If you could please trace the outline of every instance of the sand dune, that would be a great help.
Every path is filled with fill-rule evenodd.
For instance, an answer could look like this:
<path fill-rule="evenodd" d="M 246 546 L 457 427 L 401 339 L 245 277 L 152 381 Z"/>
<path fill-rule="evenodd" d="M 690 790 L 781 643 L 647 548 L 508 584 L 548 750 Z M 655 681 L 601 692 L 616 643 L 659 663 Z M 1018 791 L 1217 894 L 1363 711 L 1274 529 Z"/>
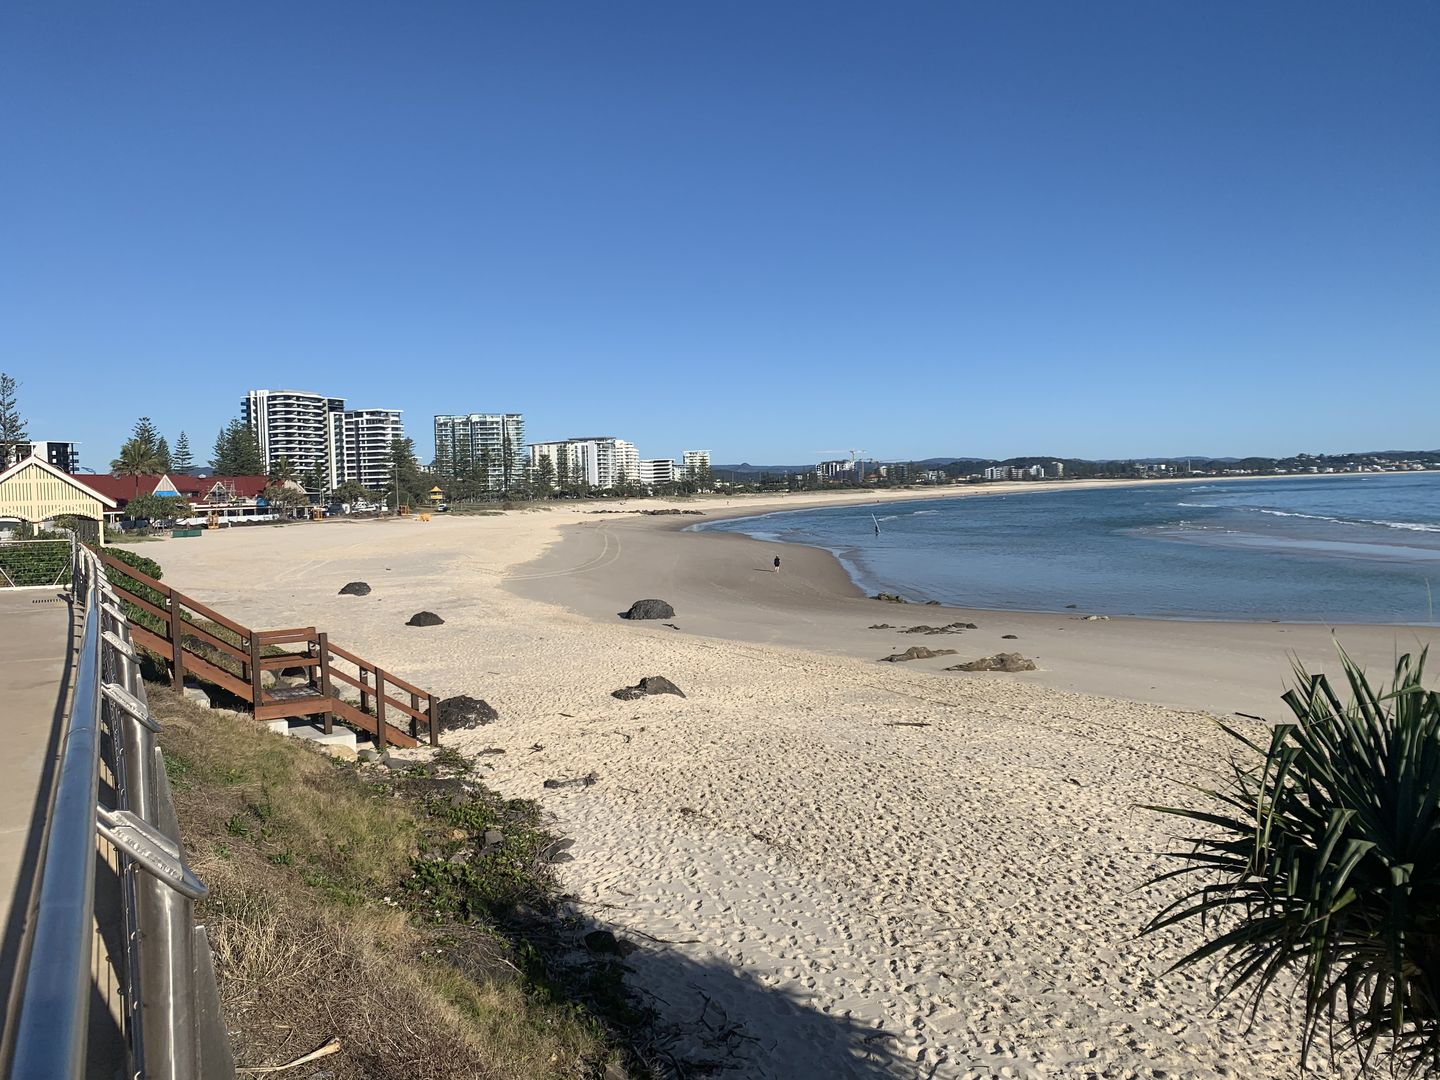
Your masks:
<path fill-rule="evenodd" d="M 1045 677 L 940 674 L 940 660 L 877 665 L 898 639 L 865 628 L 883 606 L 851 596 L 824 555 L 787 553 L 783 575 L 760 575 L 747 541 L 676 536 L 656 521 L 589 517 L 578 507 L 483 518 L 308 526 L 228 533 L 146 547 L 166 567 L 166 581 L 257 625 L 312 624 L 436 692 L 482 695 L 500 710 L 500 723 L 454 736 L 462 750 L 504 749 L 482 759 L 486 781 L 507 794 L 539 799 L 576 843 L 563 877 L 582 910 L 635 944 L 632 982 L 660 1010 L 664 1047 L 679 1060 L 718 1062 L 744 1077 L 1271 1077 L 1295 1073 L 1297 1017 L 1273 1002 L 1248 1033 L 1236 1003 L 1217 1007 L 1204 973 L 1163 973 L 1187 942 L 1175 933 L 1139 940 L 1138 929 L 1164 898 L 1142 887 L 1167 843 L 1167 822 L 1136 804 L 1185 798 L 1179 783 L 1200 777 L 1226 748 L 1209 715 L 1046 686 Z M 654 594 L 675 602 L 679 630 L 615 617 L 632 600 Z M 988 615 L 982 629 L 944 642 L 982 656 L 1015 617 Z M 688 694 L 618 701 L 609 692 L 659 673 Z M 445 626 L 417 630 L 401 624 L 422 607 L 441 613 Z M 360 578 L 374 587 L 371 597 L 337 597 L 339 585 Z M 593 773 L 594 786 L 545 789 L 542 782 Z M 1242 671 L 1228 685 L 1182 691 L 1251 694 Z"/>

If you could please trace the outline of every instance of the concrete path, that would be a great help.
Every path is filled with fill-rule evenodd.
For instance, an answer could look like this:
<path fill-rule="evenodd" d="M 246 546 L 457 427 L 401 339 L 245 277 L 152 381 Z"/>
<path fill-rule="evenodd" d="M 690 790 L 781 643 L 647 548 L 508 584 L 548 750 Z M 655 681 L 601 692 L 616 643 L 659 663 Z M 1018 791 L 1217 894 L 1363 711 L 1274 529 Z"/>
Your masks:
<path fill-rule="evenodd" d="M 12 984 L 17 951 L 29 912 L 35 865 L 43 835 L 61 720 L 65 708 L 73 646 L 71 610 L 64 593 L 33 590 L 0 592 L 0 733 L 5 753 L 0 758 L 0 928 L 0 994 L 8 998 Z"/>

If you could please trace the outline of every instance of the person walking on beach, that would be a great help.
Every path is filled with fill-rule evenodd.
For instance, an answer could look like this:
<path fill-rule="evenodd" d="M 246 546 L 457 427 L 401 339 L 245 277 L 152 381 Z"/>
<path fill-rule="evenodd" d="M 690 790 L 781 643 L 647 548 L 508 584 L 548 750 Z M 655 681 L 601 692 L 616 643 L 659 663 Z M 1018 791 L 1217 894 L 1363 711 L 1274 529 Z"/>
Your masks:
<path fill-rule="evenodd" d="M 778 574 L 780 570 L 781 560 L 779 556 L 776 556 L 773 561 L 774 572 Z"/>

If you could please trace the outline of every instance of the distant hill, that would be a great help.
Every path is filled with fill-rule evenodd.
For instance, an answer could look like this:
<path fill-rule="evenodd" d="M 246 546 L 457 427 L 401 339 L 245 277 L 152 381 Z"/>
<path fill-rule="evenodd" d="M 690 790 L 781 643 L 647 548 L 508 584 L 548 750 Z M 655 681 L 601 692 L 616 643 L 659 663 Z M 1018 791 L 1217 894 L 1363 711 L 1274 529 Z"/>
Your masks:
<path fill-rule="evenodd" d="M 717 474 L 730 473 L 737 475 L 782 474 L 814 471 L 817 462 L 808 462 L 803 464 L 793 465 L 753 465 L 749 463 L 731 464 L 718 464 L 712 466 L 712 471 Z"/>
<path fill-rule="evenodd" d="M 1281 458 L 1192 455 L 1176 455 L 1134 458 L 1087 459 L 1053 455 L 1032 455 L 997 459 L 969 456 L 938 456 L 907 462 L 921 468 L 942 470 L 953 476 L 978 473 L 987 467 L 996 465 L 1026 467 L 1060 462 L 1064 464 L 1067 476 L 1118 476 L 1137 466 L 1188 465 L 1197 470 L 1236 468 L 1259 470 L 1274 468 L 1298 469 L 1319 464 L 1340 466 L 1349 461 L 1428 461 L 1440 465 L 1440 450 L 1384 450 Z M 745 482 L 767 474 L 773 477 L 814 473 L 818 461 L 810 461 L 799 464 L 754 464 L 746 462 L 714 466 L 713 471 L 720 479 Z M 866 457 L 867 466 L 896 460 Z"/>

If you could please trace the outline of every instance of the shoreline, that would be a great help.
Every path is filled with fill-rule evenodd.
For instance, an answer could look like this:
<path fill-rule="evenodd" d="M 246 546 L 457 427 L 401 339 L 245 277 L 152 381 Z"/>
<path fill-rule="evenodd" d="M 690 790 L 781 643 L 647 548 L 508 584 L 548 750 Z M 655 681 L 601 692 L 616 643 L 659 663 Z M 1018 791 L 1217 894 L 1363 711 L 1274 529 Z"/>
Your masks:
<path fill-rule="evenodd" d="M 679 632 L 705 638 L 793 648 L 870 663 L 871 670 L 904 667 L 949 680 L 1022 683 L 1220 715 L 1240 712 L 1279 719 L 1288 714 L 1279 699 L 1290 684 L 1297 658 L 1310 672 L 1337 672 L 1337 642 L 1377 676 L 1390 672 L 1397 654 L 1440 645 L 1440 628 L 1389 624 L 1301 623 L 1107 616 L 1091 621 L 1083 610 L 1028 611 L 875 601 L 862 592 L 833 552 L 811 545 L 758 540 L 744 534 L 692 528 L 694 521 L 635 513 L 589 515 L 579 509 L 537 560 L 515 568 L 502 585 L 509 593 L 544 602 L 598 623 L 614 623 L 633 600 L 653 596 L 673 603 Z M 970 674 L 944 671 L 950 664 L 1015 651 L 1038 664 L 1034 672 Z M 914 646 L 957 649 L 955 654 L 891 665 L 874 661 Z M 776 509 L 769 503 L 745 507 L 708 507 L 706 521 L 758 516 Z M 943 635 L 898 633 L 914 625 L 944 625 L 973 622 L 979 630 Z M 776 577 L 767 571 L 777 550 L 783 555 L 783 572 Z M 894 623 L 892 633 L 870 628 Z M 898 583 L 899 592 L 921 592 Z"/>
<path fill-rule="evenodd" d="M 1044 494 L 1067 490 L 1098 490 L 1111 487 L 1138 487 L 1150 485 L 1265 480 L 1364 478 L 1407 474 L 1377 473 L 1207 477 L 1195 479 L 1170 478 L 1143 480 L 1032 481 L 1008 482 L 944 494 L 917 495 L 907 499 L 883 500 L 886 507 L 928 502 L 950 497 L 991 497 L 1025 493 Z M 777 515 L 805 513 L 833 508 L 817 500 L 811 505 L 735 513 L 707 511 L 706 521 L 668 525 L 673 531 L 716 536 L 740 536 L 763 543 L 774 543 L 789 548 L 803 548 L 829 556 L 838 564 L 850 584 L 850 595 L 871 598 L 871 594 L 837 551 L 820 545 L 799 540 L 758 538 L 745 533 L 712 530 L 707 527 L 718 523 L 761 519 Z M 1329 620 L 1261 619 L 1215 616 L 1146 614 L 1108 617 L 1146 620 L 1161 623 L 1189 623 L 1259 625 L 1357 627 L 1389 627 L 1397 629 L 1436 630 L 1440 625 L 1423 622 L 1337 622 Z M 954 610 L 985 612 L 1065 616 L 1069 609 L 1031 608 L 993 608 L 962 604 Z M 913 606 L 930 606 L 932 597 L 906 597 Z M 893 583 L 880 583 L 875 592 L 901 588 Z M 853 499 L 833 507 L 852 506 L 865 500 Z"/>

